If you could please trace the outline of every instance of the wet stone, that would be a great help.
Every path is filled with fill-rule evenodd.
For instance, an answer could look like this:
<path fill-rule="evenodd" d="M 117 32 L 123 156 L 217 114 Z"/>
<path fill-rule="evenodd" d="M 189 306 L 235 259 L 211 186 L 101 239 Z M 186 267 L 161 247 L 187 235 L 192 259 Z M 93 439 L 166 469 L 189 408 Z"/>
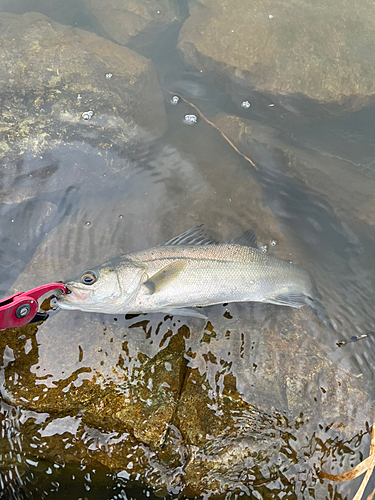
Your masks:
<path fill-rule="evenodd" d="M 370 383 L 358 376 L 355 365 L 342 367 L 335 359 L 334 350 L 322 345 L 315 337 L 323 327 L 307 307 L 300 310 L 267 305 L 228 305 L 230 315 L 221 315 L 221 307 L 209 308 L 210 320 L 203 330 L 178 326 L 174 320 L 156 315 L 114 322 L 108 317 L 63 311 L 41 325 L 29 325 L 20 329 L 3 331 L 1 338 L 1 394 L 9 406 L 3 406 L 0 421 L 11 441 L 0 439 L 4 468 L 13 468 L 15 459 L 9 448 L 17 449 L 21 457 L 30 457 L 35 463 L 39 460 L 109 467 L 112 473 L 124 474 L 130 481 L 140 477 L 143 484 L 153 487 L 162 496 L 170 493 L 194 498 L 207 491 L 214 499 L 229 493 L 261 491 L 266 498 L 274 492 L 275 484 L 284 493 L 293 494 L 294 488 L 311 489 L 319 498 L 327 494 L 327 485 L 320 482 L 313 471 L 318 467 L 328 468 L 339 459 L 343 467 L 349 468 L 357 463 L 364 448 L 361 444 L 374 413 L 370 397 Z M 28 468 L 21 458 L 20 473 Z M 350 454 L 342 453 L 347 445 L 353 448 Z M 355 438 L 357 447 L 349 445 Z"/>
<path fill-rule="evenodd" d="M 30 326 L 20 331 L 10 330 L 3 337 L 3 354 L 2 397 L 10 403 L 30 411 L 42 413 L 48 412 L 60 418 L 69 414 L 82 414 L 82 422 L 92 427 L 123 432 L 130 431 L 138 440 L 156 448 L 162 445 L 178 399 L 184 371 L 184 337 L 189 335 L 188 328 L 181 328 L 175 335 L 164 327 L 152 336 L 157 343 L 154 348 L 152 339 L 147 340 L 146 328 L 135 324 L 129 329 L 117 326 L 105 331 L 100 323 L 89 319 L 81 326 L 76 326 L 71 316 L 59 314 L 40 327 Z M 139 349 L 138 343 L 144 337 L 145 349 Z M 51 333 L 56 328 L 65 335 Z M 90 343 L 89 338 L 96 340 Z M 70 339 L 67 345 L 67 335 Z"/>
<path fill-rule="evenodd" d="M 14 276 L 19 275 L 27 262 L 28 256 L 38 245 L 49 232 L 60 223 L 63 218 L 61 205 L 57 199 L 57 204 L 46 201 L 36 200 L 30 200 L 24 203 L 12 205 L 0 205 L 0 214 L 2 222 L 2 238 L 0 244 L 0 256 L 1 264 L 0 269 L 1 295 L 5 294 L 14 280 Z"/>
<path fill-rule="evenodd" d="M 190 359 L 174 422 L 188 444 L 191 455 L 184 468 L 186 485 L 184 492 L 193 496 L 196 489 L 213 491 L 222 495 L 229 489 L 233 492 L 260 490 L 266 498 L 273 494 L 273 486 L 264 480 L 272 474 L 275 481 L 281 481 L 293 474 L 305 479 L 299 482 L 312 488 L 317 495 L 324 491 L 314 473 L 309 478 L 303 473 L 321 466 L 323 457 L 315 446 L 315 440 L 329 444 L 332 431 L 337 438 L 337 449 L 333 453 L 340 453 L 341 444 L 366 431 L 366 422 L 372 422 L 374 407 L 369 396 L 369 383 L 357 377 L 355 370 L 351 373 L 336 362 L 333 353 L 314 338 L 321 325 L 307 307 L 297 311 L 275 306 L 248 305 L 246 309 L 239 305 L 230 305 L 231 317 L 239 318 L 237 307 L 241 310 L 240 319 L 216 318 L 206 325 L 199 348 L 187 351 Z M 292 485 L 285 484 L 285 492 L 292 492 Z"/>
<path fill-rule="evenodd" d="M 188 229 L 204 222 L 208 232 L 218 239 L 226 241 L 236 237 L 249 228 L 253 228 L 260 243 L 276 238 L 279 243 L 275 249 L 275 254 L 282 258 L 292 259 L 296 263 L 300 262 L 300 258 L 293 245 L 283 233 L 278 220 L 262 202 L 262 190 L 253 177 L 251 168 L 244 171 L 242 166 L 235 162 L 229 163 L 225 157 L 222 163 L 209 161 L 203 166 L 188 159 L 177 150 L 168 145 L 156 146 L 151 155 L 151 162 L 146 154 L 132 171 L 128 181 L 113 189 L 106 189 L 89 197 L 53 231 L 48 234 L 33 256 L 24 273 L 20 275 L 9 294 L 35 287 L 50 281 L 67 280 L 113 257 L 154 246 Z M 198 141 L 202 140 L 202 147 L 206 147 L 207 135 L 213 129 L 202 120 L 196 126 L 202 128 Z M 183 127 L 179 113 L 177 123 L 188 131 L 196 127 Z M 233 198 L 229 201 L 227 191 L 233 192 Z M 138 175 L 141 166 L 143 175 Z"/>
<path fill-rule="evenodd" d="M 306 186 L 314 191 L 318 197 L 323 198 L 332 208 L 340 219 L 349 221 L 362 220 L 374 226 L 374 220 L 371 209 L 374 203 L 375 182 L 370 169 L 355 168 L 351 160 L 337 156 L 331 156 L 317 150 L 301 146 L 289 138 L 284 136 L 278 129 L 269 127 L 254 121 L 223 113 L 216 116 L 215 124 L 234 142 L 241 152 L 248 156 L 264 170 L 273 170 L 289 177 L 303 182 Z M 264 150 L 267 150 L 267 161 L 264 161 Z"/>
<path fill-rule="evenodd" d="M 178 8 L 175 2 L 171 0 L 137 0 L 137 2 L 133 2 L 129 0 L 110 0 L 104 3 L 99 0 L 83 0 L 84 6 L 88 15 L 92 16 L 108 38 L 114 40 L 121 45 L 125 44 L 133 37 L 137 35 L 143 35 L 142 40 L 148 39 L 149 42 L 158 32 L 162 31 L 170 24 L 176 21 L 179 17 Z"/>
<path fill-rule="evenodd" d="M 339 362 L 335 348 L 336 331 L 330 336 L 307 307 L 299 311 L 270 305 L 232 304 L 205 308 L 210 323 L 156 314 L 129 319 L 63 310 L 38 327 L 4 333 L 2 348 L 2 397 L 22 413 L 11 428 L 22 437 L 21 459 L 41 457 L 47 461 L 108 467 L 111 473 L 155 488 L 158 495 L 223 498 L 241 493 L 270 499 L 277 492 L 292 499 L 301 490 L 307 500 L 329 496 L 329 486 L 316 478 L 315 468 L 347 470 L 358 463 L 362 455 L 368 453 L 368 429 L 373 417 L 368 378 L 361 371 L 364 365 L 356 364 L 350 350 L 342 350 Z M 119 195 L 107 190 L 104 199 L 96 196 L 67 217 L 39 246 L 30 264 L 14 285 L 18 292 L 55 279 L 68 279 L 111 257 L 158 244 L 203 221 L 217 239 L 229 240 L 239 235 L 242 229 L 255 228 L 259 244 L 267 244 L 275 255 L 295 262 L 302 261 L 298 247 L 280 228 L 277 217 L 263 204 L 262 190 L 252 177 L 253 169 L 225 159 L 225 166 L 208 161 L 201 169 L 171 148 L 162 146 L 154 163 L 149 163 L 144 176 L 134 175 Z M 5 439 L 0 440 L 0 447 L 5 447 L 8 467 L 16 462 Z M 351 493 L 351 484 L 339 485 L 341 496 Z M 277 240 L 276 248 L 269 245 L 273 239 Z M 4 426 L 11 424 L 7 413 Z M 201 119 L 202 130 L 207 124 Z"/>
<path fill-rule="evenodd" d="M 112 43 L 86 31 L 61 25 L 40 14 L 34 13 L 19 15 L 0 13 L 0 44 L 7 55 L 0 67 L 0 131 L 0 165 L 2 172 L 0 183 L 0 201 L 7 203 L 20 202 L 40 194 L 68 188 L 72 185 L 90 189 L 103 185 L 103 174 L 107 187 L 127 178 L 138 144 L 142 143 L 142 149 L 165 131 L 164 107 L 156 74 L 150 61 L 128 49 Z M 110 70 L 116 72 L 116 85 L 112 85 L 104 76 Z"/>
<path fill-rule="evenodd" d="M 17 14 L 22 14 L 32 12 L 39 12 L 57 21 L 67 25 L 76 25 L 77 21 L 83 21 L 82 10 L 76 0 L 65 0 L 63 4 L 60 0 L 18 0 L 15 2 L 12 0 L 2 0 L 0 6 L 0 11 Z"/>
<path fill-rule="evenodd" d="M 375 46 L 373 31 L 375 16 L 371 1 L 353 3 L 345 0 L 332 3 L 321 0 L 314 2 L 303 0 L 296 4 L 292 2 L 275 2 L 271 0 L 249 4 L 247 0 L 202 0 L 189 2 L 190 15 L 184 23 L 179 36 L 179 47 L 187 63 L 202 71 L 226 76 L 230 82 L 275 98 L 272 102 L 281 104 L 286 103 L 296 108 L 307 110 L 306 103 L 313 101 L 317 109 L 320 105 L 325 111 L 339 114 L 365 106 L 375 93 L 373 56 Z"/>

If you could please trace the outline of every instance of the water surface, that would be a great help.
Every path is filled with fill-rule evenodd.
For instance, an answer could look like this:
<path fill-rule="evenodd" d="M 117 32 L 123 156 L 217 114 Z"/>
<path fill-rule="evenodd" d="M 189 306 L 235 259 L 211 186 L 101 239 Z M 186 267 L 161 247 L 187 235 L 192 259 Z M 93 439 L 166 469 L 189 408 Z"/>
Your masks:
<path fill-rule="evenodd" d="M 72 149 L 57 148 L 27 166 L 45 180 L 45 190 L 34 189 L 34 176 L 22 174 L 22 166 L 15 164 L 21 173 L 10 179 L 5 157 L 0 181 L 8 196 L 1 199 L 0 284 L 4 297 L 12 286 L 18 290 L 55 280 L 65 280 L 114 256 L 155 245 L 201 223 L 215 237 L 224 242 L 253 227 L 261 247 L 308 270 L 315 280 L 333 328 L 324 328 L 308 313 L 295 316 L 310 337 L 302 341 L 290 323 L 287 336 L 272 337 L 273 326 L 289 320 L 288 312 L 276 307 L 247 304 L 208 307 L 209 325 L 157 315 L 132 319 L 63 311 L 43 324 L 18 332 L 7 332 L 2 347 L 2 431 L 0 449 L 3 459 L 0 498 L 59 498 L 121 499 L 195 496 L 184 485 L 183 475 L 200 478 L 184 449 L 184 438 L 195 442 L 196 452 L 210 456 L 212 469 L 207 475 L 223 476 L 220 466 L 226 459 L 223 453 L 236 447 L 233 475 L 226 471 L 227 498 L 324 498 L 352 498 L 358 487 L 358 480 L 339 485 L 320 482 L 313 467 L 318 463 L 335 472 L 344 472 L 367 456 L 373 415 L 371 404 L 373 390 L 369 388 L 362 421 L 353 394 L 360 391 L 351 379 L 374 385 L 374 339 L 370 337 L 338 349 L 336 341 L 374 330 L 374 218 L 371 207 L 348 197 L 374 176 L 374 109 L 370 107 L 342 117 L 321 117 L 305 107 L 305 114 L 276 110 L 268 97 L 244 91 L 219 75 L 203 74 L 185 65 L 176 47 L 181 23 L 176 22 L 148 43 L 146 37 L 136 36 L 127 45 L 154 63 L 162 91 L 166 119 L 160 118 L 160 138 L 145 132 L 141 140 L 106 152 L 106 160 L 114 169 L 105 172 L 101 146 L 90 133 Z M 194 383 L 205 388 L 195 404 L 209 406 L 215 426 L 228 410 L 238 436 L 219 434 L 210 437 L 182 436 L 175 421 L 170 425 L 165 449 L 174 449 L 174 461 L 142 443 L 134 444 L 126 467 L 116 473 L 104 456 L 111 457 L 113 445 L 134 439 L 130 434 L 91 427 L 82 418 L 72 390 L 93 377 L 85 363 L 102 374 L 104 386 L 143 369 L 142 356 L 152 360 L 168 345 L 184 323 L 191 329 L 185 336 L 181 364 L 191 374 L 183 379 L 185 390 Z M 8 402 L 10 386 L 21 397 L 26 397 L 28 375 L 33 384 L 52 388 L 71 405 L 67 415 L 60 416 L 52 397 L 44 412 L 29 410 Z M 304 386 L 300 399 L 292 401 L 283 388 L 262 394 L 269 375 L 269 388 L 285 375 L 283 357 L 296 341 L 295 373 L 311 373 L 311 384 Z M 240 151 L 257 165 L 256 170 L 211 123 L 228 115 L 253 121 L 254 134 Z M 263 410 L 259 434 L 263 436 L 253 463 L 239 451 L 255 438 L 246 426 L 255 417 L 221 401 L 236 389 L 245 402 Z M 72 17 L 70 1 L 63 1 L 57 10 L 46 9 L 43 1 L 34 7 L 57 21 L 102 34 L 78 1 Z M 356 415 L 349 432 L 341 434 L 330 420 L 323 396 L 335 382 L 348 376 L 348 394 L 336 396 L 332 416 L 343 401 L 342 415 Z M 132 477 L 133 458 L 147 464 L 145 477 Z M 341 169 L 352 174 L 337 178 L 337 187 L 330 198 L 326 185 L 335 185 L 334 173 Z M 322 358 L 322 372 L 313 373 L 313 354 Z M 300 417 L 292 418 L 304 398 L 313 402 L 300 410 Z M 201 496 L 215 495 L 202 480 Z M 92 175 L 78 175 L 75 167 L 84 165 Z M 83 442 L 96 466 L 83 454 L 78 458 Z M 182 19 L 188 16 L 187 5 L 178 1 Z M 197 123 L 184 124 L 184 115 L 196 115 Z M 56 443 L 57 456 L 43 450 L 45 439 L 50 450 Z M 12 12 L 23 12 L 23 3 L 16 0 Z M 81 377 L 70 384 L 68 378 L 79 369 Z M 275 444 L 279 450 L 268 456 L 266 450 Z M 5 380 L 8 367 L 12 368 L 12 381 Z M 309 175 L 298 173 L 298 160 Z M 197 452 L 204 439 L 213 441 Z M 240 104 L 249 99 L 252 105 L 247 109 Z M 176 105 L 171 102 L 173 95 L 181 97 Z M 61 441 L 67 453 L 61 457 Z M 207 466 L 202 457 L 202 471 Z"/>

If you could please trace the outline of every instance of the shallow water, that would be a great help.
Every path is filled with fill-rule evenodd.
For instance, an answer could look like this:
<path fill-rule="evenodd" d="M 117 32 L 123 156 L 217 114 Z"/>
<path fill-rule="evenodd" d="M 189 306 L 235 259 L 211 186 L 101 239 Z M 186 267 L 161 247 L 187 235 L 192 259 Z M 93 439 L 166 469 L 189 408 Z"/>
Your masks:
<path fill-rule="evenodd" d="M 219 75 L 204 74 L 186 66 L 176 47 L 181 22 L 174 23 L 148 43 L 152 32 L 134 37 L 126 45 L 154 62 L 162 90 L 166 116 L 166 130 L 157 138 L 145 131 L 141 139 L 105 152 L 88 131 L 84 141 L 66 149 L 57 147 L 42 158 L 24 158 L 25 163 L 6 170 L 7 158 L 2 159 L 0 213 L 2 218 L 0 248 L 0 287 L 2 295 L 57 280 L 65 280 L 114 256 L 155 245 L 201 223 L 216 238 L 225 242 L 251 227 L 268 250 L 307 269 L 315 280 L 333 328 L 324 328 L 308 313 L 295 313 L 273 306 L 238 304 L 206 308 L 210 323 L 204 327 L 201 320 L 172 319 L 160 314 L 136 319 L 62 311 L 41 325 L 3 333 L 1 375 L 2 395 L 0 453 L 2 457 L 0 498 L 80 498 L 99 499 L 190 497 L 198 494 L 184 485 L 184 476 L 195 479 L 203 497 L 238 498 L 352 498 L 358 488 L 359 479 L 341 485 L 318 480 L 315 470 L 318 464 L 331 473 L 345 472 L 367 456 L 374 413 L 372 408 L 375 353 L 373 336 L 338 349 L 336 341 L 375 330 L 374 220 L 370 204 L 361 203 L 361 189 L 375 174 L 374 109 L 370 107 L 342 117 L 322 117 L 305 105 L 304 111 L 278 110 L 269 97 L 242 89 Z M 151 361 L 176 338 L 185 322 L 189 329 L 180 358 L 183 384 L 176 393 L 180 405 L 171 419 L 164 448 L 156 450 L 117 428 L 95 428 L 80 410 L 80 387 L 100 373 L 98 400 L 105 397 L 105 390 L 117 384 L 122 395 L 130 390 L 125 381 L 144 369 L 146 358 Z M 35 1 L 34 8 L 60 22 L 104 35 L 80 5 L 65 1 L 55 10 Z M 227 115 L 252 120 L 254 133 L 237 150 L 213 125 Z M 192 384 L 205 388 L 195 403 L 201 412 L 211 410 L 205 436 L 182 422 L 194 418 L 183 399 Z M 235 392 L 261 412 L 259 419 L 233 402 L 224 404 Z M 308 373 L 310 378 L 297 397 L 286 381 Z M 325 394 L 335 382 L 348 388 L 347 393 L 334 393 L 332 407 L 325 405 Z M 144 476 L 131 474 L 137 460 L 144 466 Z M 184 124 L 184 115 L 196 115 L 198 123 Z M 12 12 L 23 12 L 23 2 L 13 1 Z M 185 2 L 178 2 L 182 18 L 189 16 Z M 341 434 L 335 426 L 353 416 Z M 289 326 L 274 338 L 274 329 L 277 324 Z M 47 392 L 44 411 L 37 405 Z M 299 338 L 298 320 L 307 340 Z M 323 367 L 319 374 L 313 371 L 314 362 Z M 355 395 L 363 391 L 362 409 Z M 225 435 L 225 425 L 239 433 Z M 240 104 L 248 99 L 252 105 L 245 110 Z M 170 102 L 174 94 L 181 98 L 176 105 Z M 0 2 L 0 8 L 9 12 L 9 4 Z M 220 470 L 227 459 L 232 466 Z M 356 387 L 354 378 L 367 385 Z M 89 395 L 90 404 L 95 405 L 95 396 Z M 60 398 L 66 406 L 60 414 Z M 253 446 L 252 455 L 242 450 Z M 243 155 L 255 162 L 256 170 Z M 86 169 L 77 173 L 76 164 Z M 257 431 L 247 429 L 249 421 Z M 297 355 L 292 360 L 294 342 Z M 227 493 L 220 489 L 225 482 Z"/>

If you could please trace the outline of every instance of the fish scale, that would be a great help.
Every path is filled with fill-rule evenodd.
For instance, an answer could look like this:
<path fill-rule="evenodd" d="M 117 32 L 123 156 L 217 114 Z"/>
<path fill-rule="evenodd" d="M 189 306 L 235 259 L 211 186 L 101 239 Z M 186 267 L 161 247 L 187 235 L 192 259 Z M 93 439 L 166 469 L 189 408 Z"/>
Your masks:
<path fill-rule="evenodd" d="M 215 246 L 175 248 L 168 247 L 156 247 L 150 250 L 130 254 L 129 258 L 142 262 L 147 265 L 148 273 L 151 277 L 167 266 L 177 263 L 175 274 L 164 283 L 156 293 L 150 294 L 147 287 L 141 287 L 138 293 L 127 306 L 137 311 L 155 311 L 163 309 L 185 307 L 197 305 L 204 306 L 227 302 L 255 301 L 267 302 L 288 291 L 301 292 L 308 296 L 310 292 L 310 280 L 306 272 L 287 262 L 249 247 L 237 245 L 224 244 Z M 178 262 L 183 262 L 185 266 L 179 271 Z"/>

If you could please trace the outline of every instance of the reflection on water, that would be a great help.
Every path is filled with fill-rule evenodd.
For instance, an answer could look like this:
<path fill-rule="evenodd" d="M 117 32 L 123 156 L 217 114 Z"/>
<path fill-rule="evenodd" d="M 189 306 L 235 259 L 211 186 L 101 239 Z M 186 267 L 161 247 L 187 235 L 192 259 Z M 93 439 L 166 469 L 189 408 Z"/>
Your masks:
<path fill-rule="evenodd" d="M 5 295 L 11 286 L 16 292 L 60 279 L 64 280 L 117 255 L 156 245 L 202 222 L 212 235 L 222 241 L 234 238 L 250 227 L 256 231 L 259 246 L 308 270 L 316 283 L 333 328 L 325 328 L 308 308 L 296 310 L 269 305 L 234 304 L 205 308 L 208 322 L 159 314 L 128 317 L 62 311 L 43 323 L 0 333 L 1 373 L 0 498 L 195 498 L 352 498 L 358 487 L 358 480 L 336 484 L 318 479 L 319 468 L 335 474 L 350 469 L 367 456 L 373 419 L 374 337 L 338 348 L 335 342 L 375 329 L 373 313 L 374 279 L 373 165 L 372 109 L 329 121 L 287 106 L 282 112 L 274 110 L 270 98 L 232 86 L 224 78 L 208 76 L 185 66 L 176 46 L 181 24 L 173 23 L 149 45 L 140 37 L 130 40 L 129 46 L 153 61 L 161 83 L 166 117 L 157 89 L 152 118 L 150 101 L 145 94 L 135 92 L 130 75 L 121 80 L 127 101 L 116 101 L 120 78 L 112 60 L 111 79 L 98 74 L 97 86 L 111 85 L 111 98 L 88 124 L 68 114 L 62 104 L 81 111 L 75 97 L 84 93 L 82 82 L 57 106 L 49 93 L 40 116 L 29 94 L 16 102 L 24 114 L 20 136 L 14 135 L 14 148 L 1 158 L 1 292 Z M 31 139 L 50 148 L 38 156 L 25 150 L 26 125 L 32 127 L 28 112 L 42 117 L 53 112 L 60 131 L 69 123 L 62 142 L 46 141 L 46 124 Z M 78 21 L 71 21 L 69 1 L 56 10 L 34 1 L 35 8 L 68 25 L 77 23 L 104 34 L 80 6 Z M 207 117 L 187 126 L 184 116 L 197 114 L 190 101 Z M 233 148 L 234 144 L 258 166 L 258 171 Z M 188 17 L 186 5 L 181 3 L 181 17 Z M 16 12 L 24 12 L 23 2 L 18 0 Z M 150 25 L 148 36 L 161 31 Z M 172 92 L 183 98 L 171 103 Z M 209 121 L 225 129 L 224 136 Z M 153 133 L 146 129 L 149 115 Z M 154 73 L 144 73 L 153 83 Z"/>
<path fill-rule="evenodd" d="M 334 350 L 321 344 L 314 336 L 320 324 L 309 312 L 299 310 L 291 319 L 288 310 L 274 306 L 231 305 L 210 307 L 208 313 L 211 319 L 202 332 L 199 319 L 192 320 L 188 329 L 178 319 L 157 315 L 125 319 L 79 313 L 60 313 L 39 327 L 32 325 L 5 333 L 2 350 L 1 393 L 8 403 L 2 402 L 2 482 L 8 491 L 16 490 L 15 498 L 22 498 L 22 492 L 34 498 L 48 498 L 55 493 L 86 491 L 90 498 L 120 498 L 122 487 L 132 496 L 131 485 L 145 483 L 159 497 L 170 493 L 197 496 L 197 491 L 236 492 L 248 495 L 257 490 L 267 498 L 276 491 L 291 494 L 296 491 L 305 491 L 303 498 L 314 498 L 326 491 L 315 474 L 318 468 L 353 467 L 362 457 L 362 452 L 368 445 L 370 429 L 363 423 L 371 414 L 368 398 L 368 383 L 356 376 L 355 367 L 349 372 L 334 360 Z M 142 497 L 140 489 L 135 489 L 135 498 Z M 66 343 L 65 333 L 74 341 Z"/>

